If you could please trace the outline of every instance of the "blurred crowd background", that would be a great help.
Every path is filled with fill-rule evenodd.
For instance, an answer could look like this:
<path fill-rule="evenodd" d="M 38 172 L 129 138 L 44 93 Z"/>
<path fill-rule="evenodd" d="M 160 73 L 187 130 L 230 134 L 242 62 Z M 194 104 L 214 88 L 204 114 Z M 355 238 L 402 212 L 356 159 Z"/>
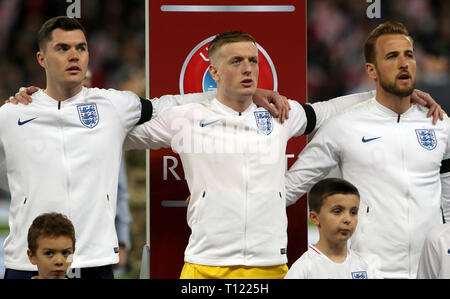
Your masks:
<path fill-rule="evenodd" d="M 446 111 L 450 112 L 450 70 L 449 66 L 450 50 L 450 1 L 442 0 L 381 0 L 381 19 L 368 19 L 366 11 L 370 4 L 365 0 L 308 0 L 308 99 L 313 102 L 326 100 L 338 96 L 355 92 L 373 89 L 374 85 L 368 78 L 365 72 L 365 61 L 363 53 L 363 45 L 370 31 L 374 29 L 380 23 L 388 20 L 399 21 L 405 24 L 415 41 L 415 48 L 418 71 L 417 87 L 428 92 L 443 106 Z"/>
<path fill-rule="evenodd" d="M 131 89 L 145 96 L 145 2 L 141 0 L 81 0 L 81 21 L 87 31 L 88 35 L 90 58 L 90 66 L 93 76 L 92 81 L 93 86 L 121 89 Z M 65 15 L 69 4 L 66 0 L 0 0 L 0 98 L 4 99 L 15 94 L 20 86 L 28 86 L 32 84 L 39 87 L 45 87 L 45 74 L 36 61 L 37 43 L 37 32 L 42 24 L 49 18 L 59 15 Z"/>
<path fill-rule="evenodd" d="M 450 50 L 450 0 L 381 0 L 381 19 L 369 19 L 366 14 L 368 0 L 307 0 L 308 18 L 308 99 L 313 102 L 325 100 L 345 94 L 373 89 L 373 83 L 368 80 L 364 69 L 363 45 L 368 34 L 376 25 L 387 20 L 401 21 L 405 24 L 414 38 L 418 71 L 417 87 L 431 94 L 446 110 L 450 112 L 450 70 L 449 66 Z M 145 0 L 81 0 L 81 21 L 88 33 L 92 85 L 96 87 L 131 90 L 145 98 Z M 65 15 L 70 3 L 65 0 L 0 0 L 0 103 L 16 93 L 21 86 L 45 87 L 45 73 L 36 61 L 37 44 L 36 39 L 37 32 L 44 21 L 53 16 Z M 128 277 L 139 278 L 140 258 L 145 239 L 145 151 L 133 151 L 126 154 L 130 211 L 134 220 L 131 226 L 132 246 L 127 264 Z M 2 203 L 0 199 L 0 232 L 7 233 L 7 213 L 2 212 Z"/>

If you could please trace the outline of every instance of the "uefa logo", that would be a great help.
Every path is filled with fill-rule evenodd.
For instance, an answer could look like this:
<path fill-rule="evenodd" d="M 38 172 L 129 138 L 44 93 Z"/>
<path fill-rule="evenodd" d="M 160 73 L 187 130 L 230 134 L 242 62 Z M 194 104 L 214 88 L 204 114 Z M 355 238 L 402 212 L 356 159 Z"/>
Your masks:
<path fill-rule="evenodd" d="M 183 65 L 179 82 L 180 94 L 204 92 L 211 91 L 215 91 L 218 87 L 210 74 L 208 69 L 210 64 L 208 57 L 207 50 L 208 46 L 215 36 L 212 36 L 199 43 L 188 55 Z M 258 44 L 256 44 L 259 52 L 259 69 L 258 88 L 267 89 L 277 91 L 278 86 L 277 75 L 274 64 L 266 51 Z"/>

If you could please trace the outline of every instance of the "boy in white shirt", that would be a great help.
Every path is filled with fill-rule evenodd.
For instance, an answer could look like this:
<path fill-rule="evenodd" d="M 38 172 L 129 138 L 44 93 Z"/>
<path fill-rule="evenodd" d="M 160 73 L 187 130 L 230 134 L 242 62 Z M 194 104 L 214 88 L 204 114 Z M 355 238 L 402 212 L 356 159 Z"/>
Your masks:
<path fill-rule="evenodd" d="M 293 265 L 285 277 L 285 279 L 361 279 L 376 278 L 376 274 L 372 271 L 367 262 L 362 259 L 357 253 L 347 247 L 347 241 L 352 235 L 357 225 L 360 196 L 357 188 L 345 180 L 334 178 L 329 178 L 321 181 L 314 185 L 309 194 L 308 200 L 310 211 L 310 219 L 319 228 L 319 240 L 317 244 L 311 245 L 308 249 Z"/>

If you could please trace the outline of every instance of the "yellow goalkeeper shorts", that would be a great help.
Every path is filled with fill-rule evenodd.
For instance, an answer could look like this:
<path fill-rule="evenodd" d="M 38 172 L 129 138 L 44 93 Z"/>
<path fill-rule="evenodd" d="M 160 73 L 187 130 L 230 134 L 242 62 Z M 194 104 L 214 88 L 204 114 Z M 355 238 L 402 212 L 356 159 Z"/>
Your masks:
<path fill-rule="evenodd" d="M 288 268 L 286 264 L 274 266 L 258 267 L 236 266 L 208 266 L 188 263 L 189 262 L 185 262 L 179 279 L 282 279 L 288 271 Z"/>

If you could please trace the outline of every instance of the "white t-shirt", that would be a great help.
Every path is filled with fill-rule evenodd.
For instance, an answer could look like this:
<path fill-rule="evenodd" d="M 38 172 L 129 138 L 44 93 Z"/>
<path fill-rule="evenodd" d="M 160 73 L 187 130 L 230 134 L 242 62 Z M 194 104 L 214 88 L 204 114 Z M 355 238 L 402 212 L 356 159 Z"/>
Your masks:
<path fill-rule="evenodd" d="M 425 242 L 420 260 L 417 278 L 422 279 L 450 279 L 450 223 L 446 223 L 431 230 Z"/>
<path fill-rule="evenodd" d="M 286 275 L 284 279 L 370 279 L 379 278 L 374 269 L 354 251 L 349 248 L 347 256 L 343 263 L 337 263 L 331 260 L 324 254 L 311 244 L 309 249 L 294 263 Z"/>

